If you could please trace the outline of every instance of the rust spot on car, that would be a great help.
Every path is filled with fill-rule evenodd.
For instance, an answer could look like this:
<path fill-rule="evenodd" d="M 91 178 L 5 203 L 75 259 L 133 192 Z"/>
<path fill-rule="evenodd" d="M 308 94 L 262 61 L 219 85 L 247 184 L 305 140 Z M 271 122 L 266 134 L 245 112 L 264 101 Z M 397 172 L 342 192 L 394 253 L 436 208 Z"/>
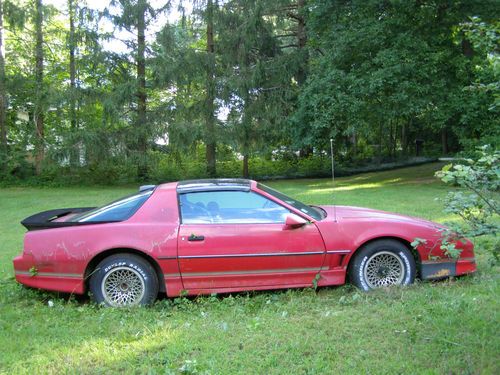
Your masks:
<path fill-rule="evenodd" d="M 427 276 L 430 278 L 440 278 L 449 276 L 451 273 L 450 269 L 442 268 L 444 269 L 441 269 L 435 273 L 431 275 Z"/>

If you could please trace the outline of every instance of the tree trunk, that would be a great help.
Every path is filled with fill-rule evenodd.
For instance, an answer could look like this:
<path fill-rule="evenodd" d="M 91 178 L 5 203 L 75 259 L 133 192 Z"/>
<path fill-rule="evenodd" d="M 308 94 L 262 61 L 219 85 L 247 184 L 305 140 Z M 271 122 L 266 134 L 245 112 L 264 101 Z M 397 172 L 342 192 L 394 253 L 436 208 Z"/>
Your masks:
<path fill-rule="evenodd" d="M 206 144 L 206 152 L 207 174 L 211 177 L 216 177 L 216 153 L 215 130 L 215 118 L 214 114 L 215 108 L 214 104 L 215 98 L 215 52 L 213 24 L 213 9 L 214 5 L 212 0 L 208 0 L 207 7 L 207 71 L 206 94 L 206 101 L 205 108 L 206 112 L 205 116 L 206 130 L 205 140 Z"/>
<path fill-rule="evenodd" d="M 304 158 L 306 158 L 312 155 L 313 153 L 313 147 L 311 146 L 303 146 L 299 151 L 299 157 Z"/>
<path fill-rule="evenodd" d="M 146 78 L 146 72 L 145 49 L 146 49 L 145 34 L 146 25 L 145 20 L 145 16 L 147 4 L 145 0 L 139 0 L 137 11 L 137 59 L 136 63 L 137 67 L 137 119 L 136 128 L 138 139 L 137 143 L 140 156 L 138 171 L 138 175 L 139 179 L 147 179 L 148 168 L 146 159 L 147 143 L 147 115 L 146 117 L 147 107 Z"/>
<path fill-rule="evenodd" d="M 4 37 L 3 18 L 3 4 L 2 0 L 0 0 L 0 154 L 2 154 L 2 161 L 0 161 L 1 165 L 5 160 L 5 156 L 7 149 L 7 137 L 6 114 L 6 97 L 5 74 L 5 60 L 4 49 L 5 49 L 3 37 Z M 0 168 L 2 167 L 0 164 Z"/>
<path fill-rule="evenodd" d="M 443 155 L 447 155 L 449 153 L 448 142 L 448 134 L 446 126 L 441 129 L 441 137 L 442 149 L 442 153 Z"/>
<path fill-rule="evenodd" d="M 243 157 L 243 167 L 242 172 L 243 178 L 249 178 L 249 164 L 248 166 L 249 156 L 246 154 L 244 154 Z"/>
<path fill-rule="evenodd" d="M 380 122 L 379 127 L 379 132 L 378 136 L 379 140 L 378 151 L 378 159 L 379 157 L 378 163 L 380 163 L 382 158 L 382 152 L 383 134 L 383 127 L 382 122 Z"/>
<path fill-rule="evenodd" d="M 244 101 L 242 117 L 242 137 L 241 152 L 243 155 L 243 168 L 242 172 L 243 178 L 249 178 L 249 161 L 251 138 L 251 129 L 252 119 L 250 115 L 249 116 L 250 98 L 249 91 L 248 87 L 245 87 L 244 92 L 242 96 Z M 249 66 L 246 63 L 245 66 Z"/>
<path fill-rule="evenodd" d="M 408 126 L 409 122 L 411 125 L 411 119 L 407 122 L 403 123 L 401 133 L 401 142 L 403 155 L 406 156 L 408 155 Z"/>
<path fill-rule="evenodd" d="M 461 46 L 463 55 L 470 59 L 474 56 L 474 52 L 472 44 L 468 39 L 464 38 L 463 38 L 461 42 Z"/>
<path fill-rule="evenodd" d="M 44 73 L 43 66 L 44 60 L 43 45 L 44 41 L 43 36 L 43 9 L 42 0 L 36 0 L 35 5 L 35 28 L 36 34 L 35 57 L 35 70 L 36 92 L 36 100 L 34 114 L 34 118 L 36 126 L 35 163 L 36 173 L 40 174 L 42 170 L 42 166 L 45 155 L 44 144 L 44 111 L 43 106 L 44 94 L 43 77 Z"/>
<path fill-rule="evenodd" d="M 297 75 L 297 82 L 300 88 L 306 80 L 307 76 L 307 62 L 309 59 L 309 55 L 307 49 L 305 48 L 307 43 L 306 23 L 304 15 L 305 7 L 305 0 L 297 0 L 297 44 L 299 47 L 299 51 L 304 55 L 304 59 L 301 63 L 298 70 Z"/>
<path fill-rule="evenodd" d="M 393 153 L 395 147 L 394 146 L 394 137 L 393 122 L 392 119 L 389 123 L 390 130 L 389 139 L 389 157 L 391 157 L 392 158 L 394 156 Z"/>
<path fill-rule="evenodd" d="M 76 114 L 76 71 L 75 52 L 76 48 L 75 29 L 75 21 L 74 0 L 68 0 L 69 21 L 70 25 L 68 46 L 69 48 L 69 60 L 70 82 L 69 108 L 70 126 L 73 137 L 75 136 L 78 126 Z M 79 155 L 76 143 L 72 142 L 70 153 L 70 165 L 78 165 L 78 158 Z"/>
<path fill-rule="evenodd" d="M 298 13 L 297 18 L 297 35 L 298 47 L 301 54 L 303 54 L 303 61 L 300 63 L 297 74 L 297 82 L 300 88 L 305 82 L 307 77 L 308 56 L 308 52 L 306 48 L 307 41 L 306 24 L 304 15 L 305 7 L 305 0 L 297 0 L 297 9 Z"/>
<path fill-rule="evenodd" d="M 353 159 L 357 159 L 357 135 L 355 131 L 353 131 L 353 132 L 351 135 L 350 140 L 352 147 L 352 155 Z"/>
<path fill-rule="evenodd" d="M 305 9 L 305 0 L 297 0 L 297 13 L 296 17 L 297 25 L 297 43 L 299 51 L 303 59 L 300 61 L 297 72 L 297 77 L 296 77 L 299 88 L 303 86 L 307 78 L 307 71 L 309 55 L 306 47 L 307 43 L 307 38 L 306 25 L 304 13 Z M 313 147 L 310 145 L 301 148 L 299 152 L 299 156 L 306 158 L 312 155 L 313 151 Z"/>

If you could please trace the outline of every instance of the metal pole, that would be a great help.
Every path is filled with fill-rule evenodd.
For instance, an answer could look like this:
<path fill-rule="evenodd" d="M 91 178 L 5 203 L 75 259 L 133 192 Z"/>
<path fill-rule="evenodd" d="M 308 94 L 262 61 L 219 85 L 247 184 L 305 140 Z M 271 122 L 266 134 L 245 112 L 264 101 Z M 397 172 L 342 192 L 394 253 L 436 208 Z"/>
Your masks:
<path fill-rule="evenodd" d="M 333 138 L 330 139 L 331 153 L 331 166 L 332 182 L 332 186 L 334 189 L 334 181 L 335 183 L 334 176 L 334 163 L 333 146 Z"/>

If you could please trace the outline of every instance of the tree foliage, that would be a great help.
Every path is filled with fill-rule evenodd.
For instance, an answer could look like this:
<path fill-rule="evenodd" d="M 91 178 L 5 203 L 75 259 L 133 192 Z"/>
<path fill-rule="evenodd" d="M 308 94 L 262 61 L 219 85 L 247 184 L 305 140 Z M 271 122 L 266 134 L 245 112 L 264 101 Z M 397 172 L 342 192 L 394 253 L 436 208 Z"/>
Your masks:
<path fill-rule="evenodd" d="M 329 138 L 335 138 L 335 157 L 343 164 L 377 163 L 420 155 L 440 155 L 473 150 L 478 144 L 489 143 L 496 149 L 500 138 L 499 107 L 498 21 L 495 17 L 495 0 L 456 2 L 441 0 L 383 1 L 377 0 L 210 0 L 193 2 L 192 13 L 186 13 L 185 2 L 151 2 L 147 0 L 115 0 L 107 2 L 104 10 L 91 9 L 85 2 L 69 0 L 64 8 L 56 9 L 49 0 L 2 0 L 1 9 L 4 54 L 0 58 L 0 179 L 15 181 L 39 173 L 39 179 L 52 180 L 63 174 L 67 180 L 85 180 L 90 175 L 101 175 L 97 181 L 151 179 L 173 179 L 174 170 L 197 170 L 199 177 L 227 174 L 224 163 L 240 163 L 238 175 L 249 176 L 258 174 L 251 166 L 284 161 L 293 169 L 303 159 L 321 166 L 329 150 Z M 178 18 L 167 17 L 175 11 Z"/>

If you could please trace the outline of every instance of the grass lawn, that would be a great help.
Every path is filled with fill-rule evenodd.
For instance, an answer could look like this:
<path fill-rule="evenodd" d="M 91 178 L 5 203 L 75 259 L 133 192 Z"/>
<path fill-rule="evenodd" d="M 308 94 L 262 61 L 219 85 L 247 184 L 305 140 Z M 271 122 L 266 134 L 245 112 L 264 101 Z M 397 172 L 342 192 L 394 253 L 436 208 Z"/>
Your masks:
<path fill-rule="evenodd" d="M 384 374 L 500 374 L 500 304 L 499 269 L 490 267 L 487 256 L 481 253 L 482 242 L 477 243 L 479 272 L 475 276 L 434 283 L 419 283 L 414 286 L 362 293 L 349 286 L 324 288 L 315 293 L 312 289 L 265 292 L 218 297 L 163 299 L 150 308 L 116 309 L 100 308 L 86 300 L 63 299 L 56 294 L 27 289 L 15 283 L 11 259 L 21 251 L 24 228 L 18 223 L 26 216 L 46 209 L 101 204 L 131 192 L 136 188 L 7 188 L 0 191 L 0 373 L 105 373 L 114 372 L 192 374 L 306 374 L 363 373 Z M 337 179 L 335 190 L 328 179 L 281 181 L 268 184 L 308 203 L 331 204 L 333 195 L 335 204 L 357 205 L 414 215 L 441 222 L 452 219 L 443 214 L 441 204 L 434 199 L 445 196 L 447 188 L 432 177 L 439 164 L 422 166 Z"/>

